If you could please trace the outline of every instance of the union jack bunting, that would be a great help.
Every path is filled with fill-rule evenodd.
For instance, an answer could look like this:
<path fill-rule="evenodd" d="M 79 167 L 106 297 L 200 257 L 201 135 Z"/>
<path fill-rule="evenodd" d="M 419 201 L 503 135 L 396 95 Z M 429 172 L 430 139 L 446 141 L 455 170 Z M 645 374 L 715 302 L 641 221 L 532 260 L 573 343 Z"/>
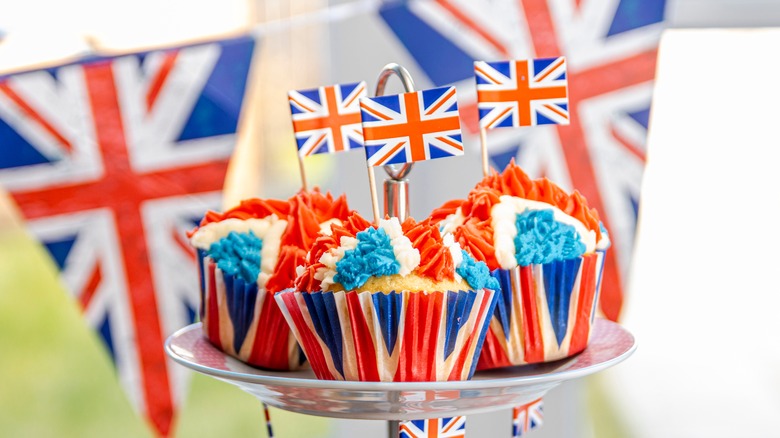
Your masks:
<path fill-rule="evenodd" d="M 467 380 L 472 376 L 477 364 L 477 359 L 496 301 L 494 291 L 485 289 L 476 291 L 417 293 L 407 291 L 387 294 L 380 292 L 278 292 L 275 298 L 317 377 L 324 380 L 397 381 L 426 381 Z"/>
<path fill-rule="evenodd" d="M 166 360 L 162 344 L 169 334 L 193 321 L 198 303 L 198 269 L 194 252 L 190 249 L 184 232 L 196 226 L 205 209 L 218 207 L 228 161 L 232 151 L 251 58 L 255 44 L 252 38 L 240 38 L 185 47 L 114 57 L 96 58 L 47 69 L 0 77 L 0 182 L 11 194 L 27 220 L 29 228 L 47 248 L 60 271 L 62 281 L 81 306 L 85 320 L 100 334 L 117 368 L 119 379 L 135 408 L 147 417 L 159 436 L 169 434 L 174 413 L 187 380 L 182 368 Z"/>
<path fill-rule="evenodd" d="M 582 0 L 578 1 L 560 0 L 454 0 L 385 2 L 379 14 L 436 87 L 457 83 L 464 125 L 471 134 L 479 131 L 479 115 L 474 77 L 474 61 L 488 59 L 525 59 L 566 57 L 570 126 L 549 125 L 523 130 L 504 129 L 490 130 L 488 136 L 489 152 L 494 165 L 502 170 L 512 157 L 533 177 L 546 176 L 568 190 L 576 188 L 586 196 L 590 205 L 598 210 L 613 244 L 607 257 L 600 306 L 604 315 L 613 320 L 619 317 L 633 244 L 639 200 L 639 190 L 645 159 L 645 146 L 658 43 L 664 26 L 666 0 Z"/>
<path fill-rule="evenodd" d="M 416 92 L 361 99 L 360 105 L 367 160 L 370 167 L 390 164 L 397 164 L 463 155 L 463 146 L 455 87 L 442 87 Z"/>
<path fill-rule="evenodd" d="M 399 438 L 464 438 L 466 430 L 466 416 L 456 416 L 454 417 L 449 417 L 421 420 L 414 420 L 401 422 L 399 426 Z"/>
<path fill-rule="evenodd" d="M 524 436 L 530 431 L 539 428 L 543 425 L 543 401 L 541 398 L 529 403 L 513 408 L 512 438 L 519 438 Z"/>
<path fill-rule="evenodd" d="M 512 61 L 488 63 L 483 61 L 474 62 L 480 127 L 487 129 L 553 124 L 569 125 L 568 97 L 566 73 L 566 62 L 564 57 L 555 58 Z"/>
<path fill-rule="evenodd" d="M 313 89 L 287 92 L 292 115 L 293 128 L 296 138 L 299 156 L 306 157 L 314 154 L 339 152 L 363 146 L 363 134 L 360 123 L 359 99 L 367 95 L 365 82 L 341 84 Z"/>

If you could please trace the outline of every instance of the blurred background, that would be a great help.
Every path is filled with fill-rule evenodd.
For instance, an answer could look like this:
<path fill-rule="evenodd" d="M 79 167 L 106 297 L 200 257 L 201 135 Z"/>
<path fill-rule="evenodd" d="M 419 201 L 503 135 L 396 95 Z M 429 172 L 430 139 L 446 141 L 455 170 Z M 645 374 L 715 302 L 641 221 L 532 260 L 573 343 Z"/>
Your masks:
<path fill-rule="evenodd" d="M 38 86 L 36 96 L 57 102 L 49 115 L 54 131 L 74 113 L 65 96 L 66 72 L 49 68 L 99 56 L 110 56 L 218 40 L 234 46 L 250 41 L 245 56 L 228 60 L 237 90 L 228 106 L 238 107 L 214 154 L 196 152 L 193 156 L 221 161 L 227 170 L 223 197 L 206 196 L 182 215 L 192 217 L 209 207 L 229 206 L 248 196 L 287 197 L 301 187 L 286 91 L 365 79 L 372 91 L 378 71 L 389 61 L 407 66 L 419 88 L 457 83 L 462 109 L 473 103 L 473 84 L 456 69 L 461 57 L 503 58 L 552 55 L 555 48 L 568 56 L 572 84 L 578 73 L 595 90 L 572 103 L 582 131 L 578 137 L 568 127 L 494 131 L 488 138 L 495 168 L 514 158 L 533 176 L 546 176 L 567 189 L 577 188 L 599 203 L 614 239 L 614 308 L 601 311 L 627 326 L 638 338 L 639 352 L 619 367 L 557 388 L 545 397 L 545 426 L 531 437 L 780 437 L 774 419 L 780 410 L 780 345 L 776 340 L 780 300 L 773 274 L 780 237 L 774 232 L 780 212 L 777 133 L 780 62 L 773 56 L 780 39 L 780 2 L 766 0 L 568 1 L 441 1 L 389 2 L 353 0 L 258 0 L 14 1 L 0 0 L 0 155 L 0 244 L 0 436 L 116 436 L 139 437 L 161 434 L 160 424 L 145 419 L 143 395 L 132 390 L 138 378 L 123 367 L 131 356 L 115 341 L 122 327 L 109 328 L 99 308 L 111 299 L 98 280 L 94 304 L 85 300 L 79 274 L 66 270 L 63 240 L 46 244 L 56 227 L 40 220 L 40 207 L 20 193 L 40 183 L 42 176 L 20 176 L 12 170 L 22 165 L 7 156 L 18 139 L 5 110 L 16 73 L 40 70 L 54 78 L 54 87 Z M 260 402 L 234 387 L 168 364 L 176 416 L 164 430 L 172 436 L 266 437 Z M 417 163 L 411 177 L 411 213 L 420 218 L 445 201 L 463 196 L 481 176 L 476 137 L 466 128 L 467 157 Z M 350 205 L 368 216 L 371 206 L 362 152 L 314 155 L 305 162 L 309 183 L 348 197 Z M 310 417 L 271 409 L 277 437 L 383 436 L 384 424 Z M 184 289 L 176 304 L 161 297 L 161 308 L 181 310 L 162 332 L 183 326 L 197 302 L 195 270 L 189 270 L 190 287 L 155 279 L 158 288 Z M 469 417 L 468 436 L 509 436 L 509 411 Z M 140 56 L 144 71 L 135 81 L 153 83 L 165 56 Z M 102 166 L 73 143 L 77 179 Z M 539 4 L 553 17 L 553 28 L 540 27 Z M 418 43 L 441 39 L 437 58 Z M 572 153 L 572 140 L 591 152 L 585 158 Z M 226 102 L 225 94 L 215 93 L 209 102 Z M 401 92 L 400 85 L 392 80 L 387 92 Z M 642 61 L 635 71 L 622 61 Z"/>

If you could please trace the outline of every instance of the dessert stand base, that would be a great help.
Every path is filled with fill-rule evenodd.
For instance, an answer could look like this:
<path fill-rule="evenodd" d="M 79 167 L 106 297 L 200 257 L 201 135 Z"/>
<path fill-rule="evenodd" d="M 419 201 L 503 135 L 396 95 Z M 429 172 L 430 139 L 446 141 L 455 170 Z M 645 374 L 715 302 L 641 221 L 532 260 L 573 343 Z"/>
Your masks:
<path fill-rule="evenodd" d="M 178 331 L 168 338 L 165 345 L 166 352 L 173 360 L 186 367 L 237 386 L 270 406 L 303 414 L 337 418 L 392 421 L 397 432 L 397 421 L 469 415 L 511 408 L 539 399 L 548 391 L 563 382 L 598 372 L 623 361 L 636 350 L 634 337 L 623 327 L 607 320 L 597 319 L 594 324 L 590 342 L 585 351 L 573 357 L 554 362 L 477 372 L 471 381 L 428 382 L 366 382 L 317 380 L 311 370 L 280 372 L 257 369 L 241 362 L 219 351 L 202 335 L 200 323 L 193 324 Z"/>

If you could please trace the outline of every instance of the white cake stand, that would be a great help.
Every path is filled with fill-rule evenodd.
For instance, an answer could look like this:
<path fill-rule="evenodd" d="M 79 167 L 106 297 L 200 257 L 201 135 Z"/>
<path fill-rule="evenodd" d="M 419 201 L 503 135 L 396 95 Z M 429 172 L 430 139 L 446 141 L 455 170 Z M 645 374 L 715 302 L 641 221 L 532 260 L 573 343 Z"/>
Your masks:
<path fill-rule="evenodd" d="M 258 369 L 243 363 L 219 351 L 203 336 L 200 322 L 179 330 L 166 340 L 165 351 L 174 361 L 191 369 L 235 385 L 271 406 L 303 414 L 336 418 L 382 420 L 392 421 L 390 431 L 398 421 L 469 415 L 510 408 L 534 401 L 562 382 L 592 374 L 617 364 L 629 357 L 636 349 L 635 339 L 626 329 L 613 322 L 596 319 L 588 349 L 574 357 L 546 364 L 521 366 L 489 371 L 477 372 L 472 380 L 443 382 L 361 382 L 317 380 L 311 370 L 288 372 L 277 372 Z"/>

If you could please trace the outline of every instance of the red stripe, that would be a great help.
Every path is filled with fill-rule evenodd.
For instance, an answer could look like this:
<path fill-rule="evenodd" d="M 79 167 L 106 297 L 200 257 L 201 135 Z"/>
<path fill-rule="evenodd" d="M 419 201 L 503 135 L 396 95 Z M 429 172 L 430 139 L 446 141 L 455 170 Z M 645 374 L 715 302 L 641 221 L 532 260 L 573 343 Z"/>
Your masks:
<path fill-rule="evenodd" d="M 117 230 L 123 241 L 121 247 L 123 259 L 132 265 L 132 272 L 127 272 L 130 309 L 135 321 L 143 393 L 149 418 L 161 435 L 169 434 L 173 413 L 173 403 L 167 369 L 167 364 L 163 347 L 163 336 L 149 262 L 141 214 L 137 206 L 123 204 L 125 208 L 116 210 Z M 111 62 L 103 61 L 84 68 L 86 83 L 95 122 L 97 140 L 105 156 L 112 158 L 105 160 L 106 174 L 110 175 L 114 171 L 121 174 L 127 174 L 130 167 L 122 121 Z M 120 193 L 133 191 L 132 187 L 121 187 Z M 113 195 L 109 193 L 101 193 L 103 199 Z"/>
<path fill-rule="evenodd" d="M 210 341 L 221 350 L 223 349 L 220 336 L 220 320 L 218 302 L 218 297 L 216 281 L 216 264 L 210 259 L 206 261 L 207 276 L 206 307 L 206 315 L 207 335 Z"/>
<path fill-rule="evenodd" d="M 549 104 L 545 104 L 544 107 L 562 117 L 565 119 L 569 119 L 566 113 L 559 109 Z"/>
<path fill-rule="evenodd" d="M 476 321 L 477 324 L 472 332 L 464 343 L 463 348 L 447 380 L 463 380 L 462 374 L 466 363 L 471 358 L 470 347 L 477 342 L 481 333 L 484 322 L 482 320 L 491 297 L 486 291 L 478 310 Z M 472 359 L 476 360 L 479 358 L 475 357 Z M 481 353 L 477 351 L 477 356 Z M 489 323 L 490 318 L 486 321 Z"/>
<path fill-rule="evenodd" d="M 531 37 L 536 58 L 551 58 L 561 56 L 561 51 L 558 44 L 556 32 L 551 13 L 548 7 L 547 0 L 519 0 L 520 8 L 523 9 L 528 27 L 528 31 Z"/>
<path fill-rule="evenodd" d="M 173 51 L 165 52 L 163 62 L 151 83 L 146 98 L 147 110 L 151 111 L 162 88 L 171 71 L 175 65 L 179 51 Z"/>
<path fill-rule="evenodd" d="M 521 289 L 522 309 L 522 322 L 524 329 L 524 356 L 526 362 L 531 363 L 542 362 L 544 359 L 544 347 L 536 300 L 537 293 L 532 266 L 523 266 L 519 268 L 519 285 Z"/>
<path fill-rule="evenodd" d="M 487 332 L 479 358 L 477 370 L 482 370 L 505 367 L 513 365 L 509 359 L 497 336 L 502 336 L 504 335 L 499 331 L 498 335 L 494 331 L 492 327 L 490 327 Z"/>
<path fill-rule="evenodd" d="M 433 113 L 439 108 L 447 102 L 451 96 L 455 94 L 455 88 L 453 87 L 448 91 L 447 95 L 443 96 L 436 105 L 435 105 L 427 110 L 425 114 L 429 115 Z"/>
<path fill-rule="evenodd" d="M 86 286 L 83 290 L 82 294 L 79 301 L 81 305 L 82 310 L 86 310 L 88 307 L 95 293 L 101 282 L 102 278 L 101 266 L 99 262 L 95 264 L 95 266 Z"/>
<path fill-rule="evenodd" d="M 365 105 L 361 103 L 360 106 L 361 109 L 371 114 L 376 117 L 387 121 L 392 120 L 392 118 L 381 113 L 373 109 L 367 105 Z"/>
<path fill-rule="evenodd" d="M 280 295 L 297 329 L 300 337 L 298 339 L 313 370 L 318 379 L 327 380 L 334 380 L 334 376 L 330 372 L 325 359 L 323 350 L 320 345 L 315 334 L 310 330 L 303 317 L 294 293 L 284 293 Z"/>
<path fill-rule="evenodd" d="M 627 151 L 637 158 L 644 164 L 645 162 L 645 156 L 644 152 L 636 147 L 632 142 L 627 139 L 618 131 L 614 125 L 610 129 L 611 133 L 615 140 L 619 142 Z"/>
<path fill-rule="evenodd" d="M 583 257 L 578 304 L 576 311 L 574 325 L 569 350 L 570 355 L 584 350 L 587 344 L 591 326 L 590 321 L 593 300 L 596 292 L 597 258 L 597 254 L 591 254 Z"/>
<path fill-rule="evenodd" d="M 563 58 L 560 58 L 556 64 L 548 69 L 548 70 L 545 74 L 540 77 L 536 78 L 535 79 L 536 82 L 539 82 L 543 80 L 553 72 L 562 64 L 563 64 L 564 60 Z"/>
<path fill-rule="evenodd" d="M 277 370 L 290 370 L 290 364 L 288 350 L 290 329 L 272 293 L 267 292 L 259 315 L 255 316 L 258 322 L 255 332 L 254 343 L 248 361 L 252 364 L 265 368 Z"/>
<path fill-rule="evenodd" d="M 293 102 L 307 111 L 311 112 L 315 111 L 313 109 L 305 105 L 290 95 L 289 97 L 288 95 L 289 100 Z"/>
<path fill-rule="evenodd" d="M 478 65 L 476 66 L 475 67 L 475 71 L 481 75 L 495 84 L 499 84 L 501 82 L 500 81 L 493 77 Z"/>
<path fill-rule="evenodd" d="M 39 124 L 43 130 L 44 130 L 57 140 L 64 149 L 69 153 L 72 151 L 73 147 L 70 142 L 45 119 L 39 114 L 22 98 L 13 90 L 7 82 L 0 82 L 0 93 L 5 94 L 10 100 L 14 102 L 25 115 Z"/>
<path fill-rule="evenodd" d="M 408 301 L 406 308 L 402 348 L 400 352 L 398 369 L 394 377 L 394 381 L 433 381 L 437 378 L 435 373 L 436 365 L 436 346 L 442 314 L 443 293 L 438 292 L 434 293 L 407 293 Z"/>
<path fill-rule="evenodd" d="M 363 85 L 360 85 L 357 89 L 353 90 L 353 96 L 349 100 L 344 103 L 345 108 L 349 106 L 353 103 L 355 99 L 359 97 L 363 91 L 364 87 Z"/>
<path fill-rule="evenodd" d="M 445 137 L 436 137 L 436 139 L 448 145 L 453 148 L 458 150 L 463 151 L 463 146 Z"/>
<path fill-rule="evenodd" d="M 365 319 L 357 292 L 347 292 L 345 295 L 351 324 L 353 341 L 355 346 L 355 353 L 359 378 L 362 381 L 379 381 L 380 379 L 377 366 L 376 351 L 368 325 Z"/>
<path fill-rule="evenodd" d="M 171 237 L 173 241 L 179 248 L 183 253 L 187 255 L 188 259 L 192 260 L 193 264 L 197 264 L 197 254 L 194 248 L 186 241 L 185 236 L 181 231 L 172 228 L 171 233 Z"/>

